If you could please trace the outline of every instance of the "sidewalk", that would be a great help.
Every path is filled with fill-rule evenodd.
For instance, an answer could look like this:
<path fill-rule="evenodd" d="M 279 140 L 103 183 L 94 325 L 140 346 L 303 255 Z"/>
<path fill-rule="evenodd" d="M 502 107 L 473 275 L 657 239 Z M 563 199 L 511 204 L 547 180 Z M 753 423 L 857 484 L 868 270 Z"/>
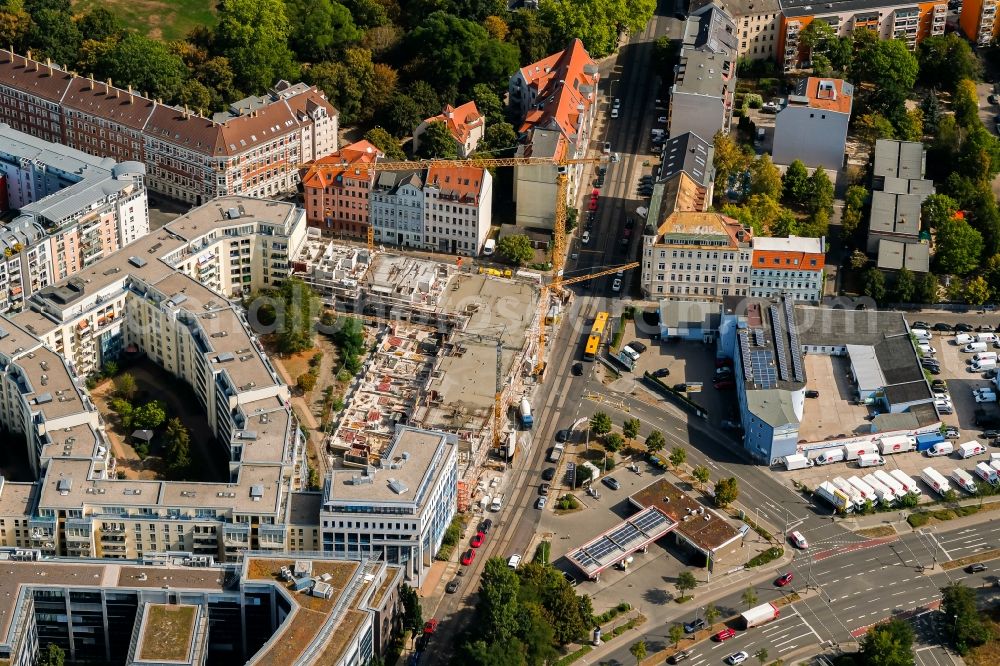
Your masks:
<path fill-rule="evenodd" d="M 899 534 L 904 534 L 918 530 L 932 529 L 937 530 L 950 530 L 992 521 L 1000 518 L 1000 496 L 962 499 L 950 504 L 938 504 L 910 509 L 877 513 L 865 516 L 854 516 L 837 519 L 845 528 L 855 531 L 868 528 L 883 526 L 890 526 Z M 953 506 L 979 506 L 981 503 L 984 507 L 993 504 L 995 508 L 981 511 L 971 515 L 944 521 L 935 521 L 919 528 L 912 528 L 905 518 L 912 513 L 925 509 L 929 511 L 945 510 Z"/>

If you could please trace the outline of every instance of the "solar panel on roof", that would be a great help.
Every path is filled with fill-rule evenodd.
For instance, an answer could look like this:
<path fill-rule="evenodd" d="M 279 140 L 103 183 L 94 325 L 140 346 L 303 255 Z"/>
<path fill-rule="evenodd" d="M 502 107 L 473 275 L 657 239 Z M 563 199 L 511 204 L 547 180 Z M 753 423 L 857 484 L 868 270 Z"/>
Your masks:
<path fill-rule="evenodd" d="M 749 337 L 746 329 L 741 329 L 738 331 L 738 335 L 740 342 L 740 350 L 745 380 L 750 381 L 753 377 L 752 373 L 751 362 L 749 351 Z"/>
<path fill-rule="evenodd" d="M 784 336 L 780 323 L 780 312 L 777 305 L 772 304 L 769 309 L 771 315 L 772 325 L 772 331 L 775 341 L 775 347 L 781 379 L 787 381 L 790 377 L 788 370 L 788 366 Z"/>
<path fill-rule="evenodd" d="M 762 329 L 753 329 L 755 344 L 760 347 L 765 346 L 765 340 L 764 333 Z"/>

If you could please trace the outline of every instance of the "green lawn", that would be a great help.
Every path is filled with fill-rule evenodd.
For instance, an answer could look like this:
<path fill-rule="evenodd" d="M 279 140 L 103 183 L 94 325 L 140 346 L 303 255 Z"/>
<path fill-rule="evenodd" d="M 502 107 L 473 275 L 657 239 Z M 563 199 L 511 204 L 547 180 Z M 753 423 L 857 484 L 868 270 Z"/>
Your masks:
<path fill-rule="evenodd" d="M 105 6 L 121 19 L 125 25 L 151 37 L 166 40 L 182 39 L 194 26 L 214 24 L 214 0 L 73 0 L 74 12 L 83 13 L 94 7 Z"/>

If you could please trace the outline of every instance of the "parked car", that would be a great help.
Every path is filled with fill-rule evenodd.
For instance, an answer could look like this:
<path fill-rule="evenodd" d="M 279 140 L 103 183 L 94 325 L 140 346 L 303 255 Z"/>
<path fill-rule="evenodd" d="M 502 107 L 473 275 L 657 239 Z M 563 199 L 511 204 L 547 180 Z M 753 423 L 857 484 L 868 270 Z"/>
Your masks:
<path fill-rule="evenodd" d="M 668 368 L 663 368 L 656 370 L 653 374 L 654 377 L 661 378 L 669 376 L 670 372 Z"/>
<path fill-rule="evenodd" d="M 470 544 L 473 548 L 477 548 L 481 546 L 485 539 L 485 533 L 481 532 L 477 532 L 472 538 Z"/>
<path fill-rule="evenodd" d="M 556 472 L 556 468 L 552 467 L 547 467 L 542 473 L 541 478 L 546 481 L 551 481 L 554 477 Z"/>
<path fill-rule="evenodd" d="M 805 397 L 808 398 L 818 398 L 820 394 L 818 390 L 807 390 L 805 393 Z"/>
<path fill-rule="evenodd" d="M 630 347 L 641 354 L 647 352 L 647 346 L 643 343 L 634 340 L 627 344 Z"/>
<path fill-rule="evenodd" d="M 577 586 L 579 581 L 571 574 L 564 571 L 560 573 L 564 579 L 572 586 Z"/>
<path fill-rule="evenodd" d="M 966 572 L 971 574 L 976 573 L 987 571 L 987 566 L 982 563 L 975 563 L 965 568 Z"/>
<path fill-rule="evenodd" d="M 536 509 L 543 509 L 547 502 L 547 496 L 542 496 L 537 498 L 536 505 Z"/>
<path fill-rule="evenodd" d="M 540 496 L 547 496 L 549 493 L 550 483 L 543 483 L 539 485 L 538 492 Z"/>
<path fill-rule="evenodd" d="M 590 233 L 589 231 L 585 231 L 582 236 L 582 243 L 585 245 L 589 243 L 590 239 Z"/>
<path fill-rule="evenodd" d="M 476 551 L 471 548 L 465 552 L 461 558 L 461 564 L 467 566 L 471 565 L 475 558 Z"/>
<path fill-rule="evenodd" d="M 954 331 L 959 332 L 973 332 L 974 328 L 970 325 L 965 323 L 961 323 L 954 325 Z"/>
<path fill-rule="evenodd" d="M 774 583 L 776 586 L 781 587 L 787 586 L 794 578 L 792 573 L 788 572 L 776 579 Z"/>
<path fill-rule="evenodd" d="M 750 657 L 746 651 L 740 651 L 729 655 L 726 659 L 727 663 L 733 666 L 740 664 L 746 661 Z"/>
<path fill-rule="evenodd" d="M 613 280 L 612 287 L 612 292 L 620 292 L 622 285 L 622 280 L 617 278 Z"/>
<path fill-rule="evenodd" d="M 931 325 L 926 322 L 922 321 L 917 321 L 912 323 L 911 329 L 930 329 Z"/>
<path fill-rule="evenodd" d="M 488 534 L 492 526 L 492 519 L 486 518 L 480 523 L 478 527 L 478 531 L 484 534 Z"/>
<path fill-rule="evenodd" d="M 683 623 L 683 628 L 685 633 L 692 633 L 701 629 L 705 628 L 707 622 L 702 618 L 697 618 L 689 622 Z"/>
<path fill-rule="evenodd" d="M 1000 436 L 1000 430 L 995 430 L 991 429 L 983 431 L 982 436 L 987 439 L 994 439 Z"/>
<path fill-rule="evenodd" d="M 435 633 L 438 626 L 438 619 L 432 618 L 425 623 L 423 631 L 424 635 L 431 635 Z"/>
<path fill-rule="evenodd" d="M 450 594 L 454 593 L 458 590 L 460 582 L 456 579 L 452 579 L 446 586 L 446 593 Z"/>
<path fill-rule="evenodd" d="M 947 427 L 944 433 L 944 436 L 946 439 L 955 440 L 959 439 L 960 433 L 958 429 L 953 427 Z"/>
<path fill-rule="evenodd" d="M 613 490 L 620 490 L 620 483 L 615 479 L 611 477 L 602 477 L 602 483 Z"/>
<path fill-rule="evenodd" d="M 735 388 L 735 382 L 731 379 L 725 379 L 720 381 L 716 381 L 713 385 L 715 389 L 720 390 L 729 390 Z"/>
<path fill-rule="evenodd" d="M 952 330 L 951 324 L 944 323 L 939 322 L 932 325 L 931 328 L 933 330 L 943 332 L 948 332 Z"/>
<path fill-rule="evenodd" d="M 571 437 L 572 433 L 572 429 L 568 428 L 557 431 L 555 438 L 557 442 L 563 443 L 568 441 Z"/>
<path fill-rule="evenodd" d="M 583 365 L 580 361 L 573 364 L 571 369 L 573 376 L 582 376 L 583 372 Z"/>
<path fill-rule="evenodd" d="M 690 657 L 691 653 L 687 650 L 680 650 L 673 655 L 668 659 L 669 663 L 673 664 L 677 664 L 685 660 Z"/>

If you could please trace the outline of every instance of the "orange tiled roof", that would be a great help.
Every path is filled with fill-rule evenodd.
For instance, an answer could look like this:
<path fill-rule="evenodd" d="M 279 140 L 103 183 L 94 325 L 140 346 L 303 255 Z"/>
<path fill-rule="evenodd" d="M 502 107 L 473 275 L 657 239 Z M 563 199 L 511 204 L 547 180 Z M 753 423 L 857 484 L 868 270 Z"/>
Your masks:
<path fill-rule="evenodd" d="M 533 108 L 527 113 L 520 129 L 523 133 L 536 126 L 558 129 L 568 136 L 575 133 L 575 128 L 579 126 L 579 116 L 592 104 L 599 76 L 596 72 L 596 64 L 590 57 L 579 39 L 574 39 L 566 49 L 521 69 L 521 73 L 528 85 L 536 91 L 536 99 L 543 102 L 542 108 Z M 590 98 L 580 89 L 584 87 L 591 88 Z M 595 71 L 592 75 L 585 72 L 589 64 Z"/>
<path fill-rule="evenodd" d="M 844 81 L 840 79 L 834 79 L 814 77 L 809 77 L 806 84 L 806 96 L 809 100 L 810 107 L 844 113 L 850 113 L 852 106 L 853 94 L 845 94 L 844 87 Z M 832 83 L 832 91 L 820 84 Z"/>
<path fill-rule="evenodd" d="M 361 140 L 316 161 L 315 164 L 322 165 L 337 164 L 354 164 L 358 163 L 367 164 L 375 162 L 378 157 L 384 157 L 377 147 L 366 140 Z M 324 188 L 336 182 L 338 176 L 350 176 L 350 168 L 324 169 L 318 169 L 313 166 L 309 170 L 303 180 L 304 187 Z M 368 180 L 372 178 L 374 171 L 367 170 L 354 170 L 354 175 L 361 180 Z"/>
<path fill-rule="evenodd" d="M 437 187 L 443 193 L 448 193 L 460 198 L 477 199 L 482 189 L 484 169 L 479 167 L 428 167 L 426 182 L 428 186 Z"/>
<path fill-rule="evenodd" d="M 437 121 L 441 121 L 445 123 L 453 137 L 460 143 L 464 145 L 468 139 L 473 129 L 482 125 L 483 119 L 473 100 L 457 107 L 446 105 L 443 110 L 442 114 L 426 119 L 425 122 L 429 123 Z"/>
<path fill-rule="evenodd" d="M 823 254 L 792 251 L 754 250 L 752 261 L 753 268 L 767 269 L 802 270 L 818 271 L 823 269 L 825 264 L 825 258 Z M 817 262 L 815 264 L 809 263 L 813 261 Z"/>

